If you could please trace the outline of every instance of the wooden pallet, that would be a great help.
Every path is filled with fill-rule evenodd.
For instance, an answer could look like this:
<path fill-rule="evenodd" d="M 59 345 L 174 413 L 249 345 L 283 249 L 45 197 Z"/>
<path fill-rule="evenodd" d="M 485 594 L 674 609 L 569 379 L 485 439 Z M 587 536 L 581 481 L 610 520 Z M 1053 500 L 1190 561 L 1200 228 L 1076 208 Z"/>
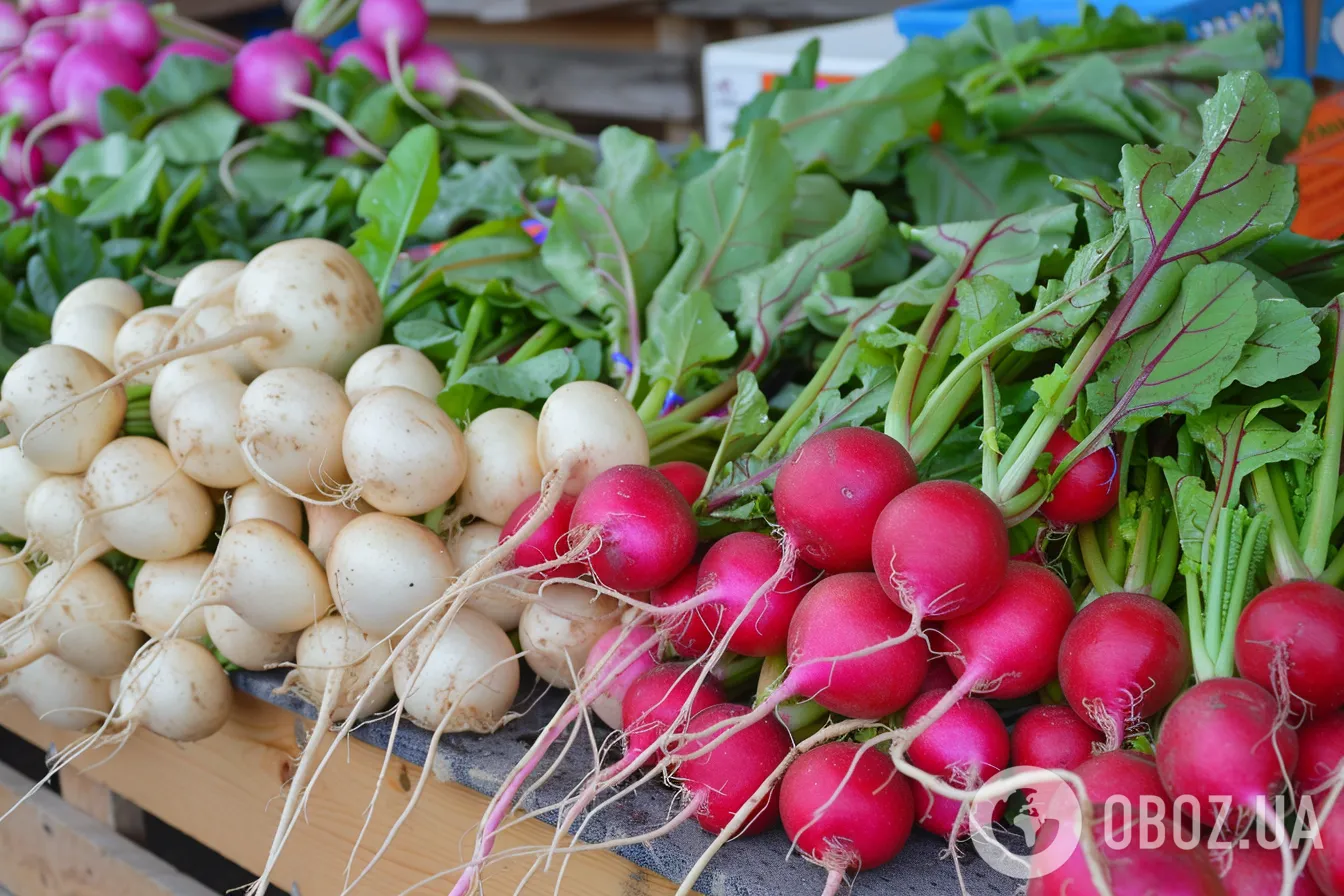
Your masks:
<path fill-rule="evenodd" d="M 281 795 L 308 723 L 287 711 L 238 693 L 232 718 L 221 732 L 195 745 L 178 745 L 142 731 L 135 733 L 115 755 L 107 749 L 84 755 L 74 763 L 86 783 L 122 797 L 255 874 L 262 870 L 282 803 Z M 47 790 L 37 794 L 0 828 L 0 880 L 18 896 L 106 896 L 110 894 L 205 896 L 202 888 L 163 889 L 167 866 L 128 859 L 130 843 L 105 824 L 116 820 L 104 811 L 103 823 L 92 820 Z M 383 752 L 351 739 L 313 790 L 306 823 L 298 825 L 270 880 L 283 890 L 316 896 L 341 893 L 348 860 L 383 761 Z M 485 810 L 487 798 L 461 785 L 431 781 L 392 846 L 354 893 L 384 895 L 400 893 L 460 861 L 471 849 L 474 826 Z M 674 885 L 611 852 L 575 853 L 566 872 L 564 891 L 592 896 L 672 896 Z M 395 758 L 383 778 L 383 792 L 358 855 L 357 869 L 367 862 L 409 800 L 421 769 Z M 64 747 L 77 737 L 42 724 L 16 702 L 0 706 L 0 725 L 40 747 Z M 554 830 L 531 819 L 501 832 L 498 849 L 549 844 Z M 522 858 L 492 865 L 487 876 L 488 892 L 512 892 L 532 864 Z M 0 804 L 7 808 L 29 786 L 22 777 L 0 766 Z M 521 892 L 530 896 L 551 896 L 556 884 L 554 872 L 536 874 Z M 443 892 L 442 881 L 423 892 Z"/>

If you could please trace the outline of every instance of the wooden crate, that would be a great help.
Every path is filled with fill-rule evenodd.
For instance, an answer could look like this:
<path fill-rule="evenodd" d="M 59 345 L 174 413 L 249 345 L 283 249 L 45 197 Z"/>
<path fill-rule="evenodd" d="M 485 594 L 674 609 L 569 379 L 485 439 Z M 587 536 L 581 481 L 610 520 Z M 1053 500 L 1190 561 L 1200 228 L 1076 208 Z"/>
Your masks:
<path fill-rule="evenodd" d="M 197 744 L 180 745 L 140 731 L 117 752 L 105 749 L 84 755 L 74 764 L 90 782 L 103 786 L 252 872 L 261 872 L 283 801 L 283 791 L 307 723 L 287 711 L 239 693 L 231 720 L 221 732 Z M 294 887 L 304 896 L 327 896 L 343 891 L 344 870 L 383 762 L 383 752 L 353 739 L 343 748 L 312 792 L 306 823 L 298 824 L 271 878 L 286 893 Z M 18 896 L 106 896 L 110 894 L 205 896 L 200 888 L 155 889 L 126 877 L 108 877 L 85 887 L 85 870 L 110 868 L 122 855 L 90 838 L 91 845 L 78 846 L 63 834 L 41 834 L 53 812 L 75 811 L 50 792 L 40 793 L 0 828 L 0 880 Z M 390 849 L 354 893 L 381 896 L 399 893 L 470 855 L 475 827 L 487 804 L 486 797 L 461 785 L 431 781 Z M 566 872 L 564 891 L 593 896 L 672 896 L 674 885 L 611 852 L 575 853 Z M 395 758 L 383 778 L 383 790 L 355 867 L 362 868 L 408 802 L 421 769 Z M 42 724 L 18 703 L 0 705 L 0 725 L 42 748 L 66 746 L 77 737 Z M 550 844 L 554 829 L 532 819 L 502 831 L 497 849 Z M 532 865 L 522 858 L 491 865 L 486 877 L 491 892 L 511 892 Z M 555 871 L 536 874 L 521 892 L 535 896 L 552 896 L 556 886 Z M 24 783 L 0 775 L 5 808 L 13 804 Z M 445 892 L 445 881 L 422 892 Z M 154 873 L 167 873 L 160 862 Z"/>
<path fill-rule="evenodd" d="M 631 0 L 426 0 L 425 6 L 432 15 L 452 16 L 474 18 L 484 22 L 513 22 L 533 20 L 566 14 L 615 7 L 635 5 Z"/>

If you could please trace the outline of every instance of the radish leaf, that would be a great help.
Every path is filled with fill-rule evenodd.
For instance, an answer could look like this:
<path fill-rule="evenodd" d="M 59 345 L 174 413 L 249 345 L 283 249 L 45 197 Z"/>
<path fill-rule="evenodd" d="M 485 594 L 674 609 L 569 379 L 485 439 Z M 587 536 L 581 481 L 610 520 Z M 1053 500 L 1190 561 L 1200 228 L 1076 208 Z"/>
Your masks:
<path fill-rule="evenodd" d="M 1320 358 L 1320 332 L 1309 310 L 1295 299 L 1272 296 L 1260 296 L 1261 289 L 1257 287 L 1256 306 L 1257 326 L 1242 351 L 1242 355 L 1224 385 L 1239 382 L 1250 387 L 1256 387 L 1303 372 Z"/>
<path fill-rule="evenodd" d="M 436 199 L 439 173 L 439 143 L 437 131 L 429 125 L 422 125 L 407 133 L 389 153 L 387 162 L 373 175 L 359 196 L 356 211 L 366 222 L 356 233 L 351 251 L 364 265 L 378 286 L 379 293 L 386 301 L 394 267 L 407 237 L 414 233 L 430 211 Z"/>

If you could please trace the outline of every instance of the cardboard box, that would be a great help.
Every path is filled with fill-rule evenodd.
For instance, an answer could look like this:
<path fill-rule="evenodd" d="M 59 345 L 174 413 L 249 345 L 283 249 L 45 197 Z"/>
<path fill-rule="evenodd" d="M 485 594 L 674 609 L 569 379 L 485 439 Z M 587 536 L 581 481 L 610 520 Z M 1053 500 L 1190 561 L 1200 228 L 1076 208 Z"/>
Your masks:
<path fill-rule="evenodd" d="M 818 87 L 851 80 L 881 67 L 904 49 L 908 41 L 898 33 L 890 15 L 884 15 L 843 23 L 751 37 L 711 44 L 703 53 L 702 68 L 706 143 L 712 148 L 723 149 L 731 140 L 734 126 L 741 108 L 762 90 L 769 88 L 776 78 L 788 73 L 802 48 L 814 37 L 822 42 L 817 71 Z"/>

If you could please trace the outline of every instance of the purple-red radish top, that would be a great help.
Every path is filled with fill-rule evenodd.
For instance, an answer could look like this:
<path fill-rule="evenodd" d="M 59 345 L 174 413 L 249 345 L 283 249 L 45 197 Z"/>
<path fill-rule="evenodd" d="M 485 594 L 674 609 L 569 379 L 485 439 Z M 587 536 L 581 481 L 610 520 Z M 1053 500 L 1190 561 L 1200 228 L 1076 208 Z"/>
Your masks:
<path fill-rule="evenodd" d="M 299 34 L 290 29 L 282 29 L 267 35 L 267 39 L 275 42 L 315 65 L 319 72 L 326 72 L 327 61 L 318 43 L 308 37 Z"/>
<path fill-rule="evenodd" d="M 250 42 L 240 49 L 234 61 L 232 81 L 229 90 L 230 103 L 244 116 L 255 123 L 270 123 L 290 119 L 297 113 L 298 107 L 285 97 L 286 93 L 307 95 L 312 85 L 311 74 L 305 58 L 295 53 L 283 43 L 262 38 Z"/>
<path fill-rule="evenodd" d="M 941 480 L 919 483 L 898 494 L 881 513 L 872 534 L 872 562 L 887 595 L 919 620 L 951 618 L 974 610 L 990 598 L 998 588 L 1006 571 L 1009 553 L 1008 531 L 998 507 L 980 490 L 959 481 Z"/>
<path fill-rule="evenodd" d="M 606 677 L 609 671 L 619 668 L 626 659 L 637 652 L 639 656 L 617 673 L 611 683 L 592 696 L 590 707 L 608 727 L 619 729 L 622 724 L 622 708 L 625 695 L 634 681 L 658 665 L 658 645 L 654 638 L 657 631 L 646 625 L 634 625 L 629 627 L 617 626 L 610 629 L 597 640 L 589 652 L 584 669 L 584 681 L 595 683 Z"/>
<path fill-rule="evenodd" d="M 144 84 L 144 75 L 137 61 L 118 48 L 104 44 L 77 44 L 63 55 L 51 74 L 51 98 L 56 111 L 69 114 L 81 128 L 94 133 L 102 133 L 98 118 L 98 98 L 107 89 L 118 86 L 137 92 Z"/>
<path fill-rule="evenodd" d="M 53 113 L 47 76 L 39 72 L 20 69 L 9 74 L 0 83 L 0 116 L 17 115 L 20 130 L 30 130 Z"/>
<path fill-rule="evenodd" d="M 375 75 L 379 81 L 388 81 L 390 76 L 385 55 L 382 49 L 366 39 L 358 38 L 343 43 L 333 52 L 330 62 L 330 70 L 334 71 L 348 60 L 353 60 L 355 64 L 361 65 Z"/>
<path fill-rule="evenodd" d="M 647 750 L 680 718 L 683 726 L 704 709 L 727 702 L 727 695 L 718 681 L 709 675 L 697 688 L 699 669 L 686 663 L 666 663 L 658 665 L 639 676 L 629 685 L 622 700 L 621 715 L 621 728 L 626 741 L 626 756 L 633 757 Z M 663 757 L 663 751 L 660 747 L 648 758 L 655 762 Z"/>
<path fill-rule="evenodd" d="M 987 702 L 973 698 L 961 698 L 911 743 L 907 751 L 908 760 L 918 768 L 962 788 L 971 788 L 988 780 L 1008 766 L 1010 755 L 1009 734 L 1001 718 Z M 969 817 L 958 820 L 963 805 L 958 801 L 932 792 L 917 783 L 914 789 L 917 824 L 944 839 L 962 836 L 970 832 Z M 908 727 L 922 720 L 948 692 L 931 690 L 917 697 L 906 712 L 904 724 Z M 976 805 L 977 821 L 984 826 L 1001 818 L 1006 810 L 1006 800 Z"/>
<path fill-rule="evenodd" d="M 1094 749 L 1101 744 L 1097 731 L 1081 719 L 1067 706 L 1041 706 L 1030 707 L 1017 721 L 1011 732 L 1011 761 L 1014 766 L 1072 770 L 1092 757 Z"/>
<path fill-rule="evenodd" d="M 401 63 L 403 68 L 414 67 L 414 89 L 436 94 L 446 103 L 451 103 L 456 97 L 460 76 L 456 63 L 448 50 L 435 44 L 423 43 L 402 58 Z"/>
<path fill-rule="evenodd" d="M 1059 681 L 1065 696 L 1075 713 L 1107 735 L 1107 748 L 1117 748 L 1130 727 L 1158 712 L 1175 698 L 1190 675 L 1191 661 L 1187 636 L 1180 619 L 1168 606 L 1148 595 L 1119 592 L 1102 596 L 1081 610 L 1067 629 L 1059 651 Z"/>
<path fill-rule="evenodd" d="M 1221 877 L 1226 896 L 1272 896 L 1281 892 L 1283 877 L 1281 856 L 1278 850 L 1261 844 L 1255 833 L 1250 833 L 1234 845 L 1222 851 L 1215 859 L 1223 858 L 1226 864 Z M 1292 896 L 1321 896 L 1322 891 L 1305 872 L 1297 878 L 1291 891 Z"/>
<path fill-rule="evenodd" d="M 31 71 L 49 75 L 61 57 L 73 44 L 59 29 L 47 29 L 30 35 L 24 42 L 20 52 L 26 68 Z"/>
<path fill-rule="evenodd" d="M 862 427 L 846 427 L 815 434 L 787 459 L 778 474 L 772 495 L 779 522 L 797 548 L 801 557 L 814 567 L 828 573 L 861 571 L 873 569 L 872 534 L 880 514 L 892 499 L 918 482 L 916 467 L 908 452 L 894 439 L 878 431 Z"/>
<path fill-rule="evenodd" d="M 552 512 L 528 538 L 516 548 L 511 565 L 515 567 L 530 567 L 554 562 L 567 551 L 570 522 L 577 499 L 568 495 L 562 495 Z M 500 544 L 511 537 L 522 527 L 541 496 L 537 493 L 524 500 L 507 519 L 500 534 Z M 581 561 L 575 561 L 532 573 L 530 577 L 535 579 L 558 578 L 577 578 L 587 572 L 587 566 Z"/>
<path fill-rule="evenodd" d="M 1316 719 L 1304 724 L 1298 729 L 1299 759 L 1293 778 L 1293 785 L 1299 796 L 1320 791 L 1328 784 L 1332 783 L 1337 772 L 1344 773 L 1340 763 L 1344 763 L 1344 711 L 1337 711 L 1322 718 Z"/>
<path fill-rule="evenodd" d="M 685 790 L 698 802 L 697 821 L 706 831 L 717 834 L 729 824 L 735 814 L 786 758 L 793 746 L 789 731 L 772 716 L 757 721 L 735 732 L 707 754 L 679 762 L 675 774 Z M 748 713 L 747 707 L 724 702 L 701 711 L 690 720 L 686 731 L 692 735 Z M 779 794 L 777 784 L 740 829 L 740 836 L 758 834 L 775 825 L 779 818 Z M 680 751 L 690 755 L 707 744 L 707 737 L 688 737 Z"/>
<path fill-rule="evenodd" d="M 578 549 L 585 539 L 597 535 L 597 542 L 588 548 L 587 563 L 597 581 L 620 592 L 642 592 L 668 584 L 694 559 L 697 543 L 697 524 L 688 502 L 666 477 L 648 466 L 620 465 L 601 472 L 584 487 L 575 504 L 570 521 L 569 540 L 571 549 Z"/>
<path fill-rule="evenodd" d="M 135 0 L 95 0 L 84 3 L 83 13 L 70 24 L 70 33 L 76 43 L 97 43 L 114 47 L 142 62 L 152 57 L 158 48 L 160 40 L 159 30 L 147 7 Z"/>
<path fill-rule="evenodd" d="M 688 461 L 671 461 L 653 467 L 665 476 L 682 495 L 688 503 L 693 505 L 702 492 L 708 476 L 708 471 L 699 465 Z"/>
<path fill-rule="evenodd" d="M 364 0 L 360 3 L 357 19 L 359 33 L 362 37 L 381 49 L 386 47 L 389 40 L 394 42 L 403 57 L 421 44 L 428 28 L 428 16 L 420 0 Z"/>
<path fill-rule="evenodd" d="M 714 634 L 703 615 L 697 611 L 690 611 L 667 618 L 661 627 L 665 636 L 680 656 L 691 658 L 703 656 L 713 648 Z M 667 585 L 651 590 L 649 601 L 651 605 L 658 608 L 667 608 L 692 599 L 696 595 L 700 565 L 692 563 Z M 716 611 L 711 617 L 718 617 Z"/>
<path fill-rule="evenodd" d="M 0 49 L 14 49 L 23 44 L 28 33 L 28 23 L 20 11 L 15 7 L 6 3 L 0 5 Z"/>
<path fill-rule="evenodd" d="M 1063 526 L 1092 522 L 1100 519 L 1116 506 L 1119 496 L 1119 464 L 1114 448 L 1108 445 L 1098 448 L 1076 462 L 1053 485 L 1049 496 L 1040 509 L 1039 513 L 1054 525 Z M 1079 443 L 1064 430 L 1059 430 L 1047 441 L 1044 450 L 1051 455 L 1049 469 L 1053 472 L 1059 464 Z M 1036 477 L 1034 473 L 1026 480 L 1026 485 L 1034 484 Z"/>
<path fill-rule="evenodd" d="M 165 45 L 151 60 L 146 67 L 146 74 L 148 79 L 155 77 L 167 58 L 173 55 L 203 59 L 220 64 L 226 64 L 232 57 L 228 51 L 207 43 L 187 40 L 179 40 Z"/>
<path fill-rule="evenodd" d="M 1284 674 L 1289 694 L 1297 699 L 1294 713 L 1302 708 L 1299 701 L 1309 703 L 1316 714 L 1324 714 L 1344 706 L 1344 664 L 1339 661 L 1344 652 L 1344 592 L 1327 584 L 1309 581 L 1293 581 L 1269 587 L 1256 596 L 1243 610 L 1236 630 L 1235 659 L 1239 675 L 1273 692 L 1276 666 Z M 1285 700 L 1289 695 L 1275 693 L 1276 699 Z"/>

